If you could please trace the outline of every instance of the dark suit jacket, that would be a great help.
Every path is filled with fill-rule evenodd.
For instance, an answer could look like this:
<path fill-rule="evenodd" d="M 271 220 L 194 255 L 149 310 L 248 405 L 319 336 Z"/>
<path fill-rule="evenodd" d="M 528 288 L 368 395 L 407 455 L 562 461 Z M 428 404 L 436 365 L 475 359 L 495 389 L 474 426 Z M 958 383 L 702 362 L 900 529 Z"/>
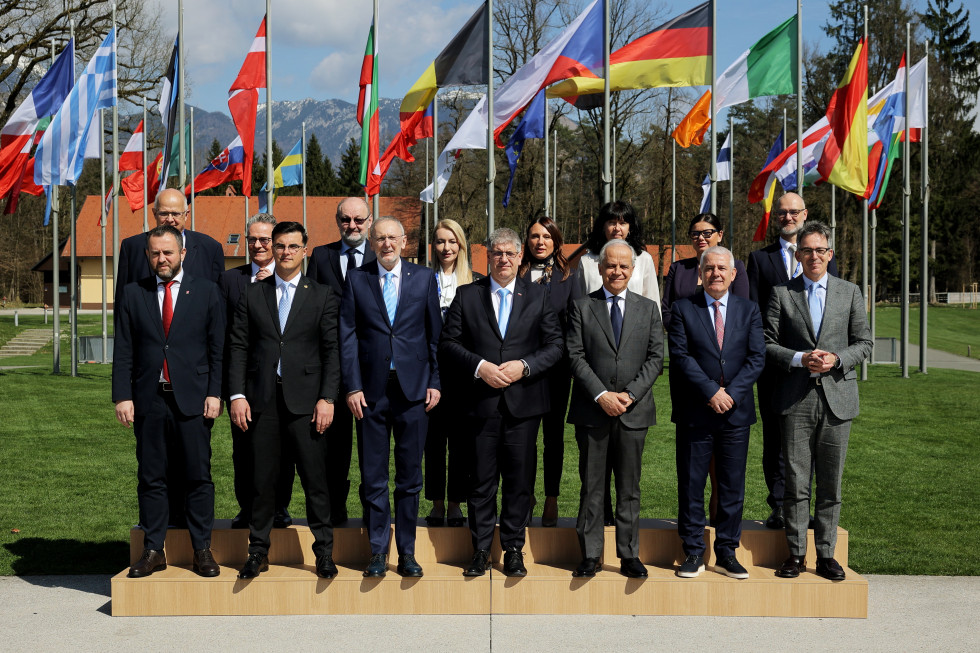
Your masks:
<path fill-rule="evenodd" d="M 196 278 L 185 272 L 180 287 L 168 337 L 164 336 L 161 311 L 157 297 L 156 276 L 145 278 L 122 289 L 115 313 L 115 346 L 112 373 L 112 401 L 134 400 L 135 415 L 139 416 L 157 392 L 165 356 L 177 405 L 183 416 L 202 415 L 206 396 L 220 397 L 225 326 L 225 312 L 217 286 L 208 280 Z"/>
<path fill-rule="evenodd" d="M 663 366 L 663 328 L 657 307 L 653 301 L 627 290 L 620 343 L 616 346 L 604 292 L 602 288 L 573 302 L 569 311 L 568 353 L 574 384 L 568 423 L 597 428 L 617 419 L 627 428 L 642 429 L 656 424 L 656 407 L 651 389 Z M 608 416 L 594 399 L 603 391 L 631 392 L 636 400 L 623 415 L 616 418 Z"/>
<path fill-rule="evenodd" d="M 670 387 L 672 402 L 672 422 L 683 426 L 709 429 L 727 425 L 746 426 L 757 422 L 752 388 L 765 365 L 766 351 L 760 311 L 755 302 L 729 293 L 723 347 L 719 350 L 714 328 L 707 306 L 708 295 L 701 288 L 693 296 L 673 302 L 671 323 L 668 333 L 671 366 Z M 718 415 L 706 403 L 718 390 L 723 376 L 726 390 L 736 405 L 724 415 Z"/>
<path fill-rule="evenodd" d="M 327 285 L 334 290 L 338 303 L 343 296 L 344 278 L 340 265 L 340 254 L 342 242 L 338 241 L 324 245 L 318 246 L 314 248 L 307 266 L 307 274 L 309 278 L 323 285 Z M 376 255 L 370 247 L 370 243 L 366 243 L 363 261 L 363 265 L 376 260 Z"/>
<path fill-rule="evenodd" d="M 340 319 L 341 362 L 345 387 L 348 392 L 362 390 L 368 402 L 375 402 L 384 395 L 390 367 L 392 360 L 402 390 L 409 402 L 425 400 L 427 388 L 440 389 L 437 349 L 442 323 L 435 277 L 430 269 L 402 260 L 398 300 L 394 323 L 390 324 L 382 293 L 378 261 L 371 261 L 348 273 L 344 288 Z"/>
<path fill-rule="evenodd" d="M 673 262 L 665 278 L 662 305 L 664 327 L 669 333 L 672 316 L 671 311 L 672 303 L 684 298 L 693 296 L 700 287 L 698 283 L 698 257 L 691 257 Z M 745 298 L 750 298 L 749 279 L 742 261 L 736 260 L 735 264 L 736 276 L 729 289 L 732 294 Z"/>
<path fill-rule="evenodd" d="M 183 233 L 187 252 L 182 264 L 185 274 L 217 283 L 225 269 L 223 250 L 218 242 L 206 234 L 185 229 Z M 114 301 L 118 302 L 123 288 L 130 283 L 153 275 L 146 256 L 146 233 L 140 233 L 124 239 L 120 244 L 117 278 L 114 282 Z"/>
<path fill-rule="evenodd" d="M 571 303 L 582 296 L 581 282 L 577 279 L 575 274 L 571 273 L 567 279 L 562 279 L 562 273 L 554 267 L 550 281 L 545 287 L 548 293 L 550 306 L 557 313 L 563 336 L 568 333 L 568 314 Z M 522 278 L 530 284 L 529 274 L 525 274 Z"/>
<path fill-rule="evenodd" d="M 749 282 L 749 297 L 758 303 L 761 312 L 765 316 L 773 287 L 789 280 L 782 257 L 779 241 L 776 242 L 751 253 L 750 252 L 747 271 Z M 835 257 L 829 262 L 828 271 L 832 276 L 838 276 L 838 269 Z"/>
<path fill-rule="evenodd" d="M 557 315 L 551 307 L 546 290 L 538 284 L 532 284 L 517 278 L 506 337 L 501 337 L 490 294 L 491 278 L 487 277 L 460 287 L 448 313 L 439 346 L 440 353 L 462 378 L 469 379 L 472 384 L 468 391 L 467 414 L 482 417 L 498 415 L 498 403 L 503 400 L 512 416 L 520 419 L 546 414 L 550 407 L 546 372 L 562 358 L 564 347 Z M 497 365 L 510 360 L 525 360 L 531 373 L 503 389 L 492 388 L 473 374 L 482 359 Z"/>
<path fill-rule="evenodd" d="M 872 343 L 866 317 L 865 301 L 858 286 L 832 276 L 828 276 L 826 298 L 819 337 L 815 336 L 805 291 L 803 275 L 774 288 L 765 319 L 765 336 L 768 360 L 776 367 L 776 384 L 772 399 L 773 410 L 780 415 L 788 414 L 807 391 L 810 374 L 804 367 L 791 367 L 791 362 L 796 352 L 806 352 L 818 349 L 837 354 L 840 359 L 840 366 L 823 375 L 821 381 L 828 406 L 838 419 L 849 420 L 859 415 L 857 377 L 854 367 L 870 355 Z"/>
<path fill-rule="evenodd" d="M 282 388 L 288 410 L 296 415 L 312 414 L 318 399 L 336 400 L 338 393 L 340 375 L 337 330 L 337 303 L 329 289 L 300 274 L 284 331 L 280 331 L 276 295 L 276 277 L 272 276 L 247 286 L 236 308 L 231 328 L 228 396 L 244 394 L 253 412 L 261 412 L 268 403 L 276 400 L 276 370 L 281 356 L 282 364 Z"/>
<path fill-rule="evenodd" d="M 250 282 L 252 274 L 252 263 L 248 263 L 229 269 L 223 272 L 219 278 L 218 285 L 225 302 L 226 312 L 227 335 L 225 339 L 225 347 L 224 362 L 230 361 L 230 333 L 236 307 Z M 225 372 L 222 397 L 227 399 L 228 377 L 230 366 L 226 364 L 224 368 Z"/>

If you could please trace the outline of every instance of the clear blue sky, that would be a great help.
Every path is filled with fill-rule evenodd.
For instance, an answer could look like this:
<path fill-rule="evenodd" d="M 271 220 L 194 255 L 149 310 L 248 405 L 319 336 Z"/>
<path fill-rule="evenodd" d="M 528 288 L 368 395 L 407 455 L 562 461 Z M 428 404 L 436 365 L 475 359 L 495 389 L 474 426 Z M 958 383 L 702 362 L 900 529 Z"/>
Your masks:
<path fill-rule="evenodd" d="M 356 102 L 358 76 L 372 14 L 371 0 L 274 0 L 271 22 L 273 100 L 327 99 L 334 98 Z M 265 0 L 189 0 L 184 3 L 186 70 L 191 86 L 188 102 L 205 109 L 227 113 L 227 90 L 238 71 L 265 11 Z M 479 5 L 479 0 L 381 0 L 381 15 L 379 27 L 380 67 L 379 93 L 383 97 L 400 98 Z M 718 74 L 767 31 L 796 12 L 796 0 L 721 0 L 718 4 Z M 803 0 L 803 41 L 827 48 L 821 27 L 827 20 L 827 0 Z M 662 4 L 661 15 L 670 18 L 694 6 L 698 0 L 670 0 Z M 175 34 L 177 22 L 177 0 L 161 0 L 164 24 Z M 971 11 L 972 38 L 980 38 L 980 0 L 966 0 L 963 5 Z M 570 0 L 569 5 L 584 7 L 588 0 Z M 917 9 L 924 9 L 926 0 L 913 0 Z"/>

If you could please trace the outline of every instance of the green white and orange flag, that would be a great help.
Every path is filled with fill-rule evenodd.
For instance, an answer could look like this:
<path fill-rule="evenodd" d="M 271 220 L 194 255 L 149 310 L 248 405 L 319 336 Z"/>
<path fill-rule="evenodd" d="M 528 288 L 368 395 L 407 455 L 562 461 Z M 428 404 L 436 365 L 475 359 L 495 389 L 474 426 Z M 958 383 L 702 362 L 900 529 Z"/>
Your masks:
<path fill-rule="evenodd" d="M 865 40 L 861 39 L 851 60 L 845 76 L 831 97 L 826 114 L 831 130 L 817 165 L 821 178 L 842 189 L 860 196 L 864 196 L 868 183 L 868 149 L 867 104 L 868 96 L 867 49 Z"/>
<path fill-rule="evenodd" d="M 373 172 L 378 165 L 380 151 L 378 97 L 378 53 L 375 35 L 375 26 L 373 21 L 369 33 L 359 81 L 360 87 L 357 110 L 357 119 L 362 128 L 361 138 L 359 183 L 363 186 L 368 186 L 368 172 Z M 369 189 L 369 195 L 377 194 L 379 188 Z"/>

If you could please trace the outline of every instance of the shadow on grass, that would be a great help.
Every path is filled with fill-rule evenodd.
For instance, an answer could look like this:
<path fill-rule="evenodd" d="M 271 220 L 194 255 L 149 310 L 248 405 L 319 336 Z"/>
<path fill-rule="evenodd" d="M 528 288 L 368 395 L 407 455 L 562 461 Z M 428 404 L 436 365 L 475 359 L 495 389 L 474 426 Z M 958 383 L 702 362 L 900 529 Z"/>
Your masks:
<path fill-rule="evenodd" d="M 129 543 L 122 541 L 100 542 L 81 542 L 77 540 L 65 539 L 24 538 L 3 545 L 16 559 L 11 563 L 11 568 L 17 576 L 36 575 L 48 576 L 63 574 L 67 575 L 90 574 L 116 574 L 129 564 Z M 92 578 L 99 587 L 95 590 L 84 587 L 77 588 L 95 593 L 108 595 L 108 585 L 99 579 Z M 70 586 L 87 585 L 83 580 Z M 38 578 L 37 584 L 46 584 L 43 578 Z"/>

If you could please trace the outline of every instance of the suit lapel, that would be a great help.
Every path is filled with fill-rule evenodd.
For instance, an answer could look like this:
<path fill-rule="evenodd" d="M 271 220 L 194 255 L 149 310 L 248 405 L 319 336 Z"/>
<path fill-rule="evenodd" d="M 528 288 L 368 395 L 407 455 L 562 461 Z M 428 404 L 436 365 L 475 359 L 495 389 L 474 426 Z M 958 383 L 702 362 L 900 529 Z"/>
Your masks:
<path fill-rule="evenodd" d="M 172 316 L 170 333 L 173 333 L 175 329 L 181 329 L 185 314 L 190 310 L 189 305 L 191 300 L 197 300 L 196 295 L 192 294 L 194 287 L 192 279 L 185 274 L 177 292 L 178 296 L 173 298 L 175 300 L 174 311 Z M 161 329 L 162 327 L 162 317 L 161 319 Z"/>
<path fill-rule="evenodd" d="M 157 296 L 157 286 L 155 277 L 151 277 L 148 285 L 141 284 L 144 293 L 142 293 L 146 309 L 150 322 L 156 325 L 156 329 L 161 340 L 165 340 L 162 322 L 162 314 Z"/>
<path fill-rule="evenodd" d="M 273 275 L 262 281 L 263 287 L 263 292 L 265 296 L 267 306 L 273 323 L 274 323 L 277 332 L 280 336 L 282 333 L 280 326 L 278 314 L 278 304 L 276 300 L 276 277 Z"/>
<path fill-rule="evenodd" d="M 344 277 L 340 263 L 342 245 L 342 241 L 337 241 L 335 248 L 328 245 L 329 250 L 333 255 L 328 257 L 328 262 L 337 281 L 342 285 L 344 281 Z"/>
<path fill-rule="evenodd" d="M 777 241 L 774 245 L 774 251 L 770 253 L 770 259 L 772 264 L 776 271 L 776 275 L 779 279 L 778 283 L 783 283 L 789 280 L 786 270 L 786 268 L 782 253 L 782 249 L 780 243 Z"/>
<path fill-rule="evenodd" d="M 796 278 L 789 288 L 789 293 L 796 305 L 799 314 L 805 323 L 805 326 L 812 341 L 815 345 L 817 340 L 816 335 L 813 329 L 812 319 L 805 291 L 805 284 L 802 275 Z"/>
<path fill-rule="evenodd" d="M 513 325 L 519 324 L 520 317 L 527 303 L 527 282 L 523 279 L 517 278 L 511 304 L 511 311 L 508 320 L 508 333 Z"/>
<path fill-rule="evenodd" d="M 622 349 L 632 333 L 637 330 L 637 328 L 640 323 L 640 302 L 636 293 L 628 290 L 625 303 L 626 307 L 623 317 L 623 321 L 619 348 Z M 607 323 L 609 327 L 608 332 L 610 336 L 614 336 L 612 330 L 611 319 L 603 301 L 603 308 L 606 315 L 606 321 L 602 323 L 604 328 Z M 615 345 L 614 338 L 611 342 Z"/>
<path fill-rule="evenodd" d="M 370 291 L 373 296 L 386 323 L 391 327 L 392 325 L 388 317 L 387 308 L 385 304 L 381 289 L 381 281 L 380 272 L 377 264 L 369 266 L 367 273 L 367 279 Z M 396 312 L 396 320 L 397 318 L 397 310 Z"/>
<path fill-rule="evenodd" d="M 486 285 L 486 291 L 481 293 L 481 297 L 487 317 L 487 318 L 492 330 L 499 340 L 504 341 L 499 329 L 491 297 L 492 291 L 489 281 Z"/>
<path fill-rule="evenodd" d="M 716 332 L 710 318 L 711 313 L 708 309 L 708 297 L 700 287 L 692 298 L 692 302 L 695 307 L 698 318 L 708 337 L 709 341 L 713 343 L 716 349 L 718 349 Z M 729 300 L 729 308 L 731 302 Z"/>
<path fill-rule="evenodd" d="M 825 328 L 829 323 L 832 318 L 839 314 L 845 304 L 842 298 L 842 287 L 838 282 L 839 280 L 832 275 L 828 274 L 823 315 L 821 323 L 821 335 L 832 330 Z M 819 345 L 819 335 L 817 339 Z"/>
<path fill-rule="evenodd" d="M 283 333 L 288 330 L 297 315 L 306 301 L 310 294 L 308 278 L 301 274 L 297 278 L 297 284 L 295 289 L 285 327 Z"/>

